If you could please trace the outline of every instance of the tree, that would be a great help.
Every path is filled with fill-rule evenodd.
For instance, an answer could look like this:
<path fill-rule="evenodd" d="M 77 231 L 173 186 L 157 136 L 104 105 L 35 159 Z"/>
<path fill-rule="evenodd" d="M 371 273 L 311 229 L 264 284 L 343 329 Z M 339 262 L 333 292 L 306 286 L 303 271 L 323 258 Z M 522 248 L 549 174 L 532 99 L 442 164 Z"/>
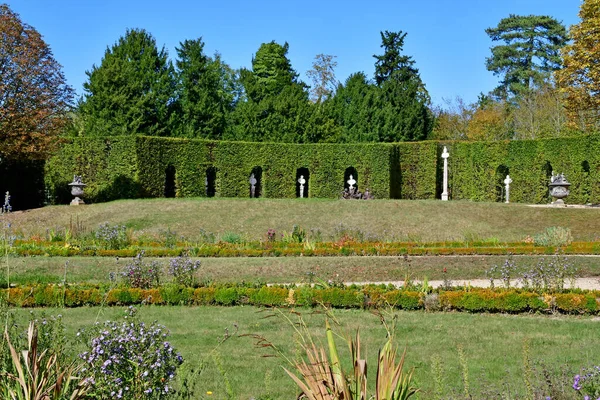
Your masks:
<path fill-rule="evenodd" d="M 368 80 L 366 75 L 362 71 L 349 76 L 343 85 L 338 85 L 335 96 L 324 106 L 329 109 L 329 113 L 341 130 L 338 141 L 350 143 L 359 142 L 379 142 L 379 137 L 378 126 L 375 122 L 375 116 L 379 107 L 378 100 L 378 89 L 373 83 Z"/>
<path fill-rule="evenodd" d="M 86 127 L 85 134 L 114 135 L 140 134 L 160 136 L 169 135 L 172 124 L 175 90 L 174 68 L 168 58 L 168 54 L 164 47 L 159 52 L 154 38 L 145 30 L 131 29 L 111 47 L 107 49 L 99 67 L 93 66 L 92 71 L 86 71 L 89 80 L 84 85 L 85 96 L 80 108 Z"/>
<path fill-rule="evenodd" d="M 511 14 L 508 18 L 503 18 L 495 28 L 487 28 L 486 32 L 494 42 L 501 41 L 505 43 L 491 48 L 492 56 L 486 59 L 487 69 L 497 75 L 504 76 L 499 86 L 496 90 L 496 94 L 504 98 L 510 94 L 518 95 L 532 87 L 543 83 L 550 77 L 552 72 L 558 70 L 561 66 L 560 50 L 568 41 L 567 31 L 563 24 L 551 17 L 531 15 L 527 16 L 520 16 Z"/>
<path fill-rule="evenodd" d="M 273 41 L 261 45 L 252 61 L 252 70 L 242 69 L 240 73 L 240 78 L 245 90 L 246 100 L 238 103 L 234 115 L 234 125 L 227 135 L 227 139 L 240 140 L 265 141 L 300 143 L 309 141 L 306 130 L 310 114 L 310 110 L 306 85 L 298 80 L 298 75 L 292 68 L 287 55 L 289 47 L 287 43 L 281 45 Z"/>
<path fill-rule="evenodd" d="M 68 120 L 67 113 L 73 101 L 73 90 L 67 84 L 60 65 L 54 58 L 50 48 L 43 40 L 41 35 L 31 26 L 21 21 L 18 14 L 15 13 L 4 3 L 0 8 L 0 133 L 0 157 L 15 159 L 44 159 L 52 149 Z"/>
<path fill-rule="evenodd" d="M 328 98 L 334 93 L 337 83 L 334 70 L 337 65 L 335 60 L 336 56 L 330 55 L 320 54 L 315 56 L 315 60 L 313 63 L 312 69 L 307 72 L 307 74 L 313 83 L 311 90 L 311 99 L 316 103 L 321 103 L 323 100 Z"/>
<path fill-rule="evenodd" d="M 516 103 L 511 108 L 511 119 L 514 129 L 513 139 L 529 139 L 552 138 L 564 136 L 571 136 L 574 134 L 567 126 L 567 117 L 562 102 L 562 97 L 558 90 L 550 84 L 545 84 L 531 89 L 518 98 Z"/>
<path fill-rule="evenodd" d="M 430 97 L 420 77 L 418 69 L 414 66 L 415 62 L 411 57 L 402 54 L 406 32 L 381 32 L 382 46 L 385 54 L 372 56 L 376 59 L 375 68 L 375 80 L 379 90 L 379 100 L 378 115 L 375 120 L 379 127 L 379 141 L 386 142 L 392 142 L 412 140 L 422 140 L 428 137 L 433 127 L 432 115 L 429 109 Z"/>
<path fill-rule="evenodd" d="M 434 108 L 435 124 L 432 132 L 431 139 L 438 140 L 463 140 L 467 138 L 467 133 L 469 124 L 473 115 L 476 110 L 476 105 L 466 103 L 461 97 L 458 96 L 453 100 L 444 99 L 446 106 L 445 108 L 439 107 Z"/>
<path fill-rule="evenodd" d="M 404 44 L 404 40 L 408 33 L 385 31 L 380 33 L 382 42 L 381 46 L 384 50 L 384 55 L 372 55 L 376 59 L 375 68 L 375 80 L 377 85 L 381 85 L 393 77 L 397 77 L 402 80 L 406 80 L 413 76 L 418 76 L 418 69 L 414 68 L 415 61 L 409 56 L 402 54 Z"/>
<path fill-rule="evenodd" d="M 223 95 L 221 62 L 219 56 L 214 60 L 204 54 L 204 42 L 200 38 L 195 40 L 184 40 L 176 50 L 179 57 L 176 62 L 178 82 L 178 99 L 177 103 L 178 115 L 178 136 L 207 138 L 212 140 L 221 138 L 225 129 L 226 115 L 230 110 L 231 104 L 227 98 Z"/>
<path fill-rule="evenodd" d="M 570 34 L 573 41 L 562 50 L 564 68 L 556 73 L 557 82 L 562 93 L 566 96 L 565 103 L 571 127 L 587 130 L 600 130 L 600 0 L 584 0 L 581 6 L 579 14 L 581 22 L 571 27 Z"/>

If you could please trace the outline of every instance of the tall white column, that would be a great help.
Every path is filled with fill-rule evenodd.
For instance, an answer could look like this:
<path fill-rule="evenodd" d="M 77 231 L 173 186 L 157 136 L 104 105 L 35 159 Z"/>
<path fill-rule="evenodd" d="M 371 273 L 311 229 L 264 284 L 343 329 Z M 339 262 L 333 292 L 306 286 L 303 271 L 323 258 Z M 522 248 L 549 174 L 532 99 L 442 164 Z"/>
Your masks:
<path fill-rule="evenodd" d="M 445 145 L 443 151 L 442 155 L 441 155 L 444 161 L 443 172 L 443 191 L 441 196 L 441 200 L 444 201 L 448 201 L 448 160 L 449 154 Z"/>

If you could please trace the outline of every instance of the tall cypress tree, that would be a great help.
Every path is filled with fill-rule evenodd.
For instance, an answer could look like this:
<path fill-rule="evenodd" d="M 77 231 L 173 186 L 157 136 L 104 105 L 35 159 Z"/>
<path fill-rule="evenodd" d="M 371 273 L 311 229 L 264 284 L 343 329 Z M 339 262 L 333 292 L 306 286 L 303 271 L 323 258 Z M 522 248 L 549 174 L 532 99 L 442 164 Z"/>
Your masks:
<path fill-rule="evenodd" d="M 93 66 L 91 71 L 86 71 L 89 80 L 84 84 L 85 95 L 79 109 L 85 122 L 85 135 L 109 135 L 140 134 L 165 136 L 170 134 L 170 130 L 175 92 L 174 69 L 168 58 L 168 54 L 164 47 L 159 51 L 154 38 L 145 30 L 131 29 L 111 47 L 107 49 L 99 66 Z"/>

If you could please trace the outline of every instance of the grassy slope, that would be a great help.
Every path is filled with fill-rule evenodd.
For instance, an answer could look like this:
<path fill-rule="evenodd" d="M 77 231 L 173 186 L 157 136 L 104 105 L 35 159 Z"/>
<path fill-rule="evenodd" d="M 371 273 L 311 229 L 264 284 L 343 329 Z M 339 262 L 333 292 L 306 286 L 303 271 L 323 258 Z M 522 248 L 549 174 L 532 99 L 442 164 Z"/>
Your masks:
<path fill-rule="evenodd" d="M 309 282 L 309 273 L 318 279 L 349 282 L 354 281 L 391 281 L 404 280 L 407 276 L 412 279 L 422 279 L 426 276 L 429 280 L 456 279 L 470 279 L 485 278 L 485 271 L 494 265 L 501 265 L 507 257 L 501 256 L 479 256 L 447 257 L 434 256 L 430 257 L 337 257 L 233 258 L 201 258 L 201 267 L 197 275 L 198 281 L 229 282 L 248 282 L 293 283 Z M 106 257 L 27 257 L 25 258 L 10 258 L 11 282 L 23 284 L 32 283 L 60 283 L 66 278 L 67 282 L 86 282 L 93 283 L 108 282 L 109 272 L 121 272 L 129 260 Z M 569 260 L 580 268 L 581 276 L 600 276 L 600 257 L 569 256 Z M 528 256 L 517 256 L 513 258 L 519 267 L 535 264 L 542 257 Z M 156 259 L 165 269 L 169 259 Z M 446 268 L 446 275 L 442 272 Z"/>
<path fill-rule="evenodd" d="M 445 385 L 458 393 L 462 388 L 457 346 L 463 346 L 468 366 L 472 393 L 477 394 L 482 388 L 499 387 L 504 380 L 512 390 L 523 394 L 523 343 L 528 342 L 532 362 L 542 361 L 551 368 L 550 377 L 559 378 L 560 369 L 565 368 L 569 375 L 563 380 L 567 391 L 571 392 L 572 375 L 582 367 L 595 365 L 600 357 L 600 338 L 597 333 L 599 322 L 594 318 L 578 317 L 523 316 L 456 313 L 399 312 L 398 316 L 397 335 L 400 346 L 408 345 L 407 365 L 416 367 L 415 376 L 419 384 L 427 392 L 419 398 L 430 398 L 434 382 L 431 372 L 431 357 L 438 355 L 442 361 Z M 218 345 L 227 329 L 230 334 L 235 332 L 234 324 L 239 325 L 239 334 L 260 334 L 280 347 L 292 360 L 297 354 L 292 326 L 280 318 L 264 318 L 266 314 L 253 307 L 189 307 L 145 307 L 140 310 L 141 319 L 148 321 L 158 320 L 172 331 L 171 341 L 189 363 L 195 365 L 206 362 L 206 367 L 198 382 L 197 398 L 203 398 L 206 391 L 212 391 L 215 399 L 225 399 L 224 379 L 218 371 L 210 354 Z M 225 371 L 237 398 L 246 399 L 270 393 L 274 399 L 295 399 L 295 387 L 282 369 L 283 361 L 278 358 L 263 358 L 273 352 L 268 349 L 254 347 L 252 338 L 233 336 L 217 348 Z M 370 380 L 375 378 L 374 360 L 378 349 L 385 340 L 385 332 L 377 317 L 366 311 L 354 310 L 339 310 L 334 313 L 343 325 L 335 330 L 352 334 L 360 325 L 361 341 L 365 347 L 369 364 Z M 93 308 L 46 310 L 47 314 L 62 314 L 69 331 L 73 334 L 77 328 L 91 325 L 97 320 L 113 319 L 123 311 L 118 308 Z M 324 316 L 306 312 L 305 319 L 319 343 L 324 339 Z M 339 340 L 339 351 L 347 358 L 347 347 Z M 21 319 L 28 318 L 29 310 L 16 310 Z M 475 398 L 499 398 L 495 396 L 476 395 Z M 271 378 L 264 381 L 269 373 Z"/>
<path fill-rule="evenodd" d="M 461 202 L 380 200 L 370 201 L 351 201 L 306 199 L 302 200 L 268 199 L 216 199 L 186 198 L 182 199 L 161 199 L 125 200 L 79 207 L 55 206 L 15 213 L 8 217 L 14 229 L 28 235 L 35 234 L 44 235 L 47 230 L 68 227 L 78 221 L 88 231 L 94 230 L 103 222 L 126 224 L 137 234 L 156 235 L 167 227 L 192 240 L 197 238 L 201 229 L 218 234 L 229 232 L 241 233 L 248 239 L 256 240 L 263 239 L 268 229 L 273 227 L 277 232 L 290 231 L 295 223 L 305 229 L 320 229 L 325 238 L 334 234 L 337 227 L 342 224 L 382 239 L 425 241 L 497 239 L 501 241 L 520 241 L 527 235 L 534 235 L 551 226 L 570 227 L 575 240 L 597 240 L 600 229 L 600 209 L 568 209 L 534 208 L 519 204 Z"/>

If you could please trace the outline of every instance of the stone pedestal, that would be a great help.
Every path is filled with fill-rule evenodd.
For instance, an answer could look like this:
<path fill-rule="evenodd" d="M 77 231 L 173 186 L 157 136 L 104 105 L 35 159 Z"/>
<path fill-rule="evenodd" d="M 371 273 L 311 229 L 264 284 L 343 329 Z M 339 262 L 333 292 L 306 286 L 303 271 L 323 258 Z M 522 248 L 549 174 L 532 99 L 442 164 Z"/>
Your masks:
<path fill-rule="evenodd" d="M 70 205 L 80 205 L 85 204 L 83 200 L 79 196 L 83 197 L 85 184 L 82 183 L 82 179 L 81 176 L 79 176 L 75 175 L 73 181 L 68 185 L 71 186 L 71 193 L 74 197 L 75 198 L 71 201 Z"/>

